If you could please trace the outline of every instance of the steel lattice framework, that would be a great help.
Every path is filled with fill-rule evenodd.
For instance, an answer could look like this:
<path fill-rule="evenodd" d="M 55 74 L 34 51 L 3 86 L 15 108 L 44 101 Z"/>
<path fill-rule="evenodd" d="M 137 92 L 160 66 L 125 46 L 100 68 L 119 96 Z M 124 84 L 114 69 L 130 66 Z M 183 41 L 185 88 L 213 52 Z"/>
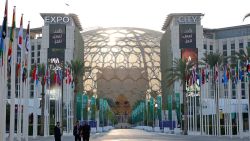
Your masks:
<path fill-rule="evenodd" d="M 85 68 L 84 85 L 84 89 L 90 92 L 96 89 L 98 95 L 105 95 L 111 98 L 115 98 L 114 94 L 115 95 L 124 94 L 124 93 L 132 95 L 127 97 L 131 100 L 138 99 L 138 97 L 142 98 L 145 94 L 146 90 L 149 89 L 157 94 L 161 94 L 161 82 L 160 59 L 160 39 L 163 33 L 156 31 L 151 30 L 136 28 L 125 28 L 106 28 L 88 31 L 83 33 L 84 43 L 84 62 Z"/>

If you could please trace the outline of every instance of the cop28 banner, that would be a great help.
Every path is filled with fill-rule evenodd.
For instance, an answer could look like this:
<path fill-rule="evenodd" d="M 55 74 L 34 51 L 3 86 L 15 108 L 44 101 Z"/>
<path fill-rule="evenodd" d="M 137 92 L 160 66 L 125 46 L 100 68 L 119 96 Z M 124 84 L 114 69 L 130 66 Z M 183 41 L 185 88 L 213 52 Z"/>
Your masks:
<path fill-rule="evenodd" d="M 180 24 L 179 27 L 179 47 L 182 48 L 196 48 L 196 24 Z"/>

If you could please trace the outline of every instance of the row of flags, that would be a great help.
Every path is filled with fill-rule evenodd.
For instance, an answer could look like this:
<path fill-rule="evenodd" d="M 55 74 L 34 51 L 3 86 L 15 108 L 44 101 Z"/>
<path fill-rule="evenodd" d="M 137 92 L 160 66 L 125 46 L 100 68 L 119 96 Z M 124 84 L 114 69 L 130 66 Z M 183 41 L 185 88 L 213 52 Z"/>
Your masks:
<path fill-rule="evenodd" d="M 189 74 L 188 74 L 186 78 L 187 86 L 197 85 L 200 86 L 210 81 L 215 82 L 215 83 L 220 81 L 224 84 L 226 85 L 230 79 L 233 83 L 237 84 L 239 80 L 240 81 L 248 81 L 248 77 L 250 77 L 250 64 L 248 63 L 240 63 L 240 61 L 238 61 L 238 63 L 233 67 L 228 64 L 222 67 L 217 64 L 214 67 L 210 68 L 210 67 L 207 63 L 205 68 L 199 68 L 193 67 Z"/>
<path fill-rule="evenodd" d="M 39 68 L 40 66 L 36 64 L 35 64 L 33 68 L 31 73 L 33 81 L 37 83 L 35 84 L 38 84 L 38 82 L 43 80 L 47 86 L 50 86 L 52 81 L 52 84 L 61 85 L 63 78 L 63 74 L 62 70 L 52 70 L 52 71 L 46 67 L 44 75 L 41 75 L 44 73 L 40 72 L 39 73 Z M 73 87 L 73 82 L 72 69 L 71 71 L 70 67 L 66 67 L 65 70 L 65 83 L 69 85 L 71 84 Z M 24 79 L 23 81 L 25 81 Z"/>
<path fill-rule="evenodd" d="M 8 35 L 8 24 L 7 26 L 8 20 L 8 0 L 6 0 L 4 15 L 2 26 L 0 34 L 1 34 L 0 39 L 0 48 L 1 66 L 3 67 L 5 62 L 4 55 L 7 50 L 7 52 L 7 61 L 6 59 L 8 76 L 10 76 L 11 72 L 11 65 L 13 53 L 13 44 L 15 39 L 16 23 L 16 7 L 13 8 L 12 22 L 9 35 L 9 42 L 8 50 L 5 45 L 6 45 L 5 40 Z M 22 59 L 18 58 L 16 66 L 16 76 L 22 76 L 22 80 L 25 81 L 27 77 L 28 69 L 28 54 L 30 47 L 30 21 L 27 26 L 25 40 L 25 54 L 22 56 L 21 54 Z M 17 40 L 17 44 L 18 46 L 22 51 L 23 47 L 23 40 L 24 42 L 23 35 L 23 15 L 22 13 L 20 21 L 20 25 Z M 22 75 L 21 73 L 22 71 Z"/>

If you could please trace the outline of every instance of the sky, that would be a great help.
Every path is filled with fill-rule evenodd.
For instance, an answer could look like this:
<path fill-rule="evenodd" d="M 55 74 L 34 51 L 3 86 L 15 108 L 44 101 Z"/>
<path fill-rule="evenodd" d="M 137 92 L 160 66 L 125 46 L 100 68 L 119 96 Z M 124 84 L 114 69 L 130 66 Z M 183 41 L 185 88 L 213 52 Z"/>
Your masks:
<path fill-rule="evenodd" d="M 145 28 L 160 31 L 168 14 L 173 13 L 203 13 L 204 15 L 201 22 L 204 28 L 218 28 L 234 26 L 246 24 L 250 24 L 250 17 L 243 22 L 243 17 L 248 13 L 250 13 L 250 0 L 8 0 L 9 4 L 8 9 L 8 24 L 11 25 L 13 6 L 16 6 L 16 24 L 19 28 L 21 14 L 24 14 L 24 29 L 30 20 L 31 28 L 41 27 L 44 23 L 39 13 L 73 13 L 78 14 L 82 27 L 86 30 L 98 27 L 132 27 Z M 0 0 L 0 19 L 3 19 L 4 12 L 5 0 Z M 69 5 L 68 7 L 65 3 Z"/>

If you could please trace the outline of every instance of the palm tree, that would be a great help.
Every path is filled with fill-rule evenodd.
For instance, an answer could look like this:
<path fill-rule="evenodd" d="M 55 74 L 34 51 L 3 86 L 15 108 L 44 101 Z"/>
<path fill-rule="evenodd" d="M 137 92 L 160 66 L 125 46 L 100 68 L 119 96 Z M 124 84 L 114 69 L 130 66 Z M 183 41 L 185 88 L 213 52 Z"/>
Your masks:
<path fill-rule="evenodd" d="M 77 60 L 73 61 L 72 59 L 71 64 L 69 64 L 69 65 L 72 70 L 73 81 L 75 86 L 74 89 L 74 95 L 73 104 L 74 102 L 73 108 L 74 122 L 75 124 L 76 119 L 77 121 L 76 116 L 76 96 L 79 91 L 80 93 L 79 77 L 81 80 L 84 70 L 84 65 L 82 61 Z"/>
<path fill-rule="evenodd" d="M 195 62 L 189 61 L 185 59 L 183 59 L 179 58 L 181 59 L 175 59 L 173 62 L 173 67 L 168 70 L 168 73 L 167 78 L 168 76 L 167 82 L 167 86 L 169 87 L 174 84 L 174 82 L 179 80 L 182 86 L 183 92 L 183 97 L 184 115 L 184 135 L 187 135 L 188 125 L 188 119 L 187 115 L 188 115 L 186 91 L 186 83 L 188 76 L 191 72 L 192 67 L 195 65 Z"/>
<path fill-rule="evenodd" d="M 204 58 L 202 58 L 203 62 L 201 63 L 205 63 L 208 64 L 211 68 L 215 67 L 216 64 L 221 65 L 222 64 L 224 60 L 222 59 L 224 59 L 222 55 L 219 53 L 213 53 L 209 54 L 204 54 Z"/>

